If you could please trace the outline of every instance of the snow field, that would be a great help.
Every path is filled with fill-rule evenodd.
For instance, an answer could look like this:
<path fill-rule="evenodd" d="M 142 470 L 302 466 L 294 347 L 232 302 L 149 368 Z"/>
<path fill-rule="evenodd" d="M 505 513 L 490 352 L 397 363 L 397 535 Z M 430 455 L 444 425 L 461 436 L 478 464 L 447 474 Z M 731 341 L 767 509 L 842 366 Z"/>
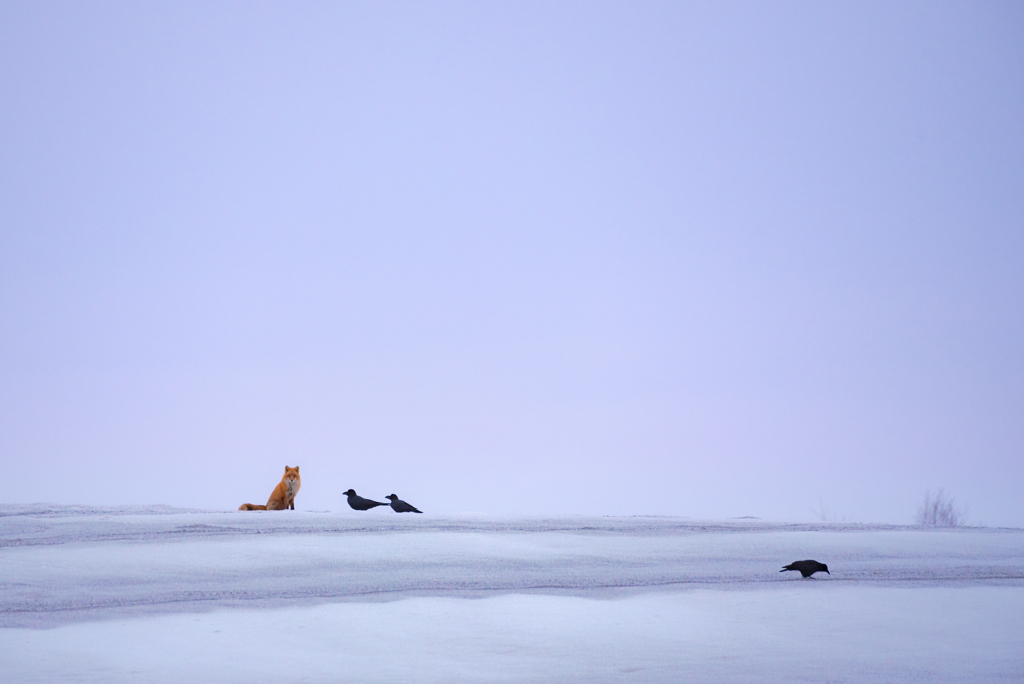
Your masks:
<path fill-rule="evenodd" d="M 221 611 L 73 624 L 53 629 L 9 629 L 0 631 L 0 659 L 9 682 L 250 682 L 272 680 L 291 682 L 567 682 L 658 682 L 703 681 L 763 682 L 1022 681 L 1024 673 L 1024 588 L 987 587 L 910 589 L 816 585 L 772 590 L 700 590 L 650 593 L 626 598 L 596 599 L 542 595 L 506 595 L 483 599 L 423 598 L 367 603 L 350 602 L 299 608 Z"/>
<path fill-rule="evenodd" d="M 695 521 L 673 518 L 521 518 L 303 512 L 206 512 L 154 507 L 108 508 L 0 505 L 0 670 L 3 682 L 250 682 L 271 679 L 286 682 L 784 682 L 1024 682 L 1024 530 L 940 530 L 874 525 L 791 525 L 753 521 Z M 810 580 L 778 571 L 782 564 L 807 557 L 828 563 L 833 574 Z"/>

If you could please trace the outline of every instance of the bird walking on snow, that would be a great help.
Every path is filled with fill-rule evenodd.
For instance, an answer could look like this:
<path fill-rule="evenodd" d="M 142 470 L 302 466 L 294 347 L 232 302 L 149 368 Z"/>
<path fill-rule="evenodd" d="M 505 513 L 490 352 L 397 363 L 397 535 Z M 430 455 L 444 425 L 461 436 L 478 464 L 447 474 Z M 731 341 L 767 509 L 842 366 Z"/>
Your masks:
<path fill-rule="evenodd" d="M 391 501 L 390 505 L 394 511 L 400 513 L 406 512 L 423 513 L 413 506 L 399 499 L 394 493 L 385 497 Z"/>
<path fill-rule="evenodd" d="M 343 493 L 347 496 L 348 503 L 352 509 L 360 511 L 368 510 L 378 506 L 384 506 L 388 504 L 371 500 L 358 496 L 354 489 L 350 489 Z"/>
<path fill-rule="evenodd" d="M 823 571 L 830 574 L 827 565 L 814 560 L 797 561 L 783 567 L 779 572 L 794 571 L 799 571 L 804 579 L 810 577 L 816 572 Z"/>

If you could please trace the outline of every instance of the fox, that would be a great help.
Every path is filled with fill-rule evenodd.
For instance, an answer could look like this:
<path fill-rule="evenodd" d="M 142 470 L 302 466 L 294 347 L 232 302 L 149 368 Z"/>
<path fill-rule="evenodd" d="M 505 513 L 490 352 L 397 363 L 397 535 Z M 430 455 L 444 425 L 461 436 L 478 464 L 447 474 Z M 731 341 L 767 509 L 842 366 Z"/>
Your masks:
<path fill-rule="evenodd" d="M 238 510 L 242 511 L 261 510 L 283 510 L 288 509 L 295 510 L 294 499 L 301 486 L 301 479 L 298 466 L 292 468 L 286 465 L 283 477 L 273 491 L 266 505 L 258 505 L 247 503 L 240 506 Z"/>

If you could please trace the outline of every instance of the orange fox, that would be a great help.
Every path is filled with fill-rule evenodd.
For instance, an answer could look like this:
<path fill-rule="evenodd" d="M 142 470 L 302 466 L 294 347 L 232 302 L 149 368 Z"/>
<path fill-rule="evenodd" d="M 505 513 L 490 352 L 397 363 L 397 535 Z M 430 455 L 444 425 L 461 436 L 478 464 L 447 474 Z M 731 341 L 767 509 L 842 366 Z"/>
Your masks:
<path fill-rule="evenodd" d="M 281 481 L 274 489 L 266 505 L 258 505 L 247 503 L 239 507 L 239 511 L 260 510 L 274 510 L 295 509 L 294 499 L 301 486 L 301 479 L 298 466 L 291 468 L 286 465 L 284 474 Z"/>

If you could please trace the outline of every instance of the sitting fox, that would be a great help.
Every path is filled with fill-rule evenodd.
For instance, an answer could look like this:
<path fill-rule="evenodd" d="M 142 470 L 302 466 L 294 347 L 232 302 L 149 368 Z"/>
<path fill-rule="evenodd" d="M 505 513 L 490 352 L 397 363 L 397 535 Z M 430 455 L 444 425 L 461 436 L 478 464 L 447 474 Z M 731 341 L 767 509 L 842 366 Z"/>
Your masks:
<path fill-rule="evenodd" d="M 239 507 L 239 511 L 262 510 L 276 510 L 295 509 L 294 499 L 301 486 L 301 479 L 298 466 L 291 468 L 286 465 L 284 474 L 281 481 L 274 489 L 266 505 L 257 505 L 249 503 L 244 504 Z"/>

